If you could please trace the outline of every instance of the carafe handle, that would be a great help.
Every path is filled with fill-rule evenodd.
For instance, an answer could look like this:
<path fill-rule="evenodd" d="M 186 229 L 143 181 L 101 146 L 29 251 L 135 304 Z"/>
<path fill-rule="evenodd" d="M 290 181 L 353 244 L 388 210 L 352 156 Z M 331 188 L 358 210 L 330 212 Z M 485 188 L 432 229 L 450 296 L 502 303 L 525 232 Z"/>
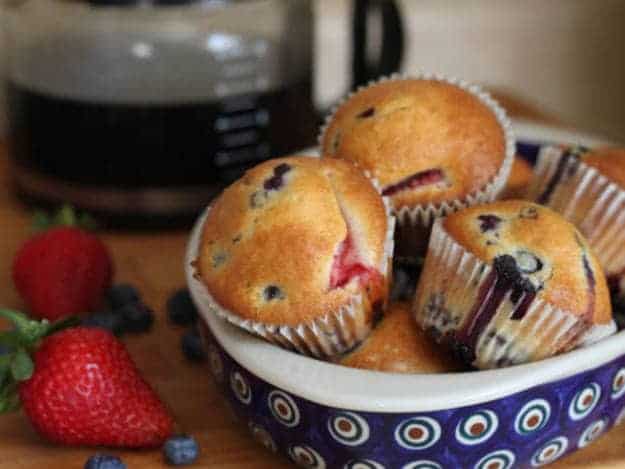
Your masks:
<path fill-rule="evenodd" d="M 352 74 L 352 89 L 382 75 L 388 75 L 397 71 L 400 67 L 403 54 L 404 42 L 403 27 L 399 8 L 394 0 L 354 0 L 353 37 Z M 367 45 L 371 38 L 370 23 L 368 19 L 371 14 L 379 14 L 381 18 L 382 37 L 380 51 L 377 63 L 371 63 L 367 56 Z"/>

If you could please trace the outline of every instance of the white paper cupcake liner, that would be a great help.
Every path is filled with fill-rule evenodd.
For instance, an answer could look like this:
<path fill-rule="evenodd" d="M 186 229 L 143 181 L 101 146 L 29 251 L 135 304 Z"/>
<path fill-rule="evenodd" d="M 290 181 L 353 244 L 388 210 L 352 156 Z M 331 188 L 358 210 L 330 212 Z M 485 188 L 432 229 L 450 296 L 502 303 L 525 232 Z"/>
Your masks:
<path fill-rule="evenodd" d="M 625 191 L 596 170 L 582 161 L 576 156 L 581 151 L 560 147 L 550 146 L 540 150 L 533 179 L 528 190 L 528 198 L 543 204 L 558 212 L 574 224 L 586 238 L 608 277 L 617 275 L 621 277 L 625 269 Z"/>
<path fill-rule="evenodd" d="M 403 207 L 398 210 L 394 210 L 398 227 L 408 225 L 429 228 L 435 219 L 470 206 L 493 201 L 506 185 L 511 169 L 516 149 L 515 139 L 511 123 L 504 109 L 486 92 L 476 85 L 458 79 L 437 74 L 422 72 L 417 72 L 413 74 L 398 74 L 382 77 L 358 88 L 350 93 L 335 105 L 327 116 L 318 136 L 318 144 L 322 149 L 324 135 L 339 108 L 357 93 L 368 87 L 384 82 L 416 79 L 441 81 L 458 87 L 470 93 L 491 109 L 502 129 L 505 140 L 505 155 L 500 169 L 489 181 L 486 185 L 479 189 L 470 193 L 464 197 L 438 203 L 423 204 L 413 207 Z"/>
<path fill-rule="evenodd" d="M 302 354 L 319 358 L 326 358 L 343 353 L 355 346 L 367 337 L 373 324 L 373 306 L 362 294 L 355 294 L 351 300 L 337 311 L 328 312 L 318 319 L 293 326 L 265 323 L 242 318 L 235 313 L 221 306 L 211 294 L 196 270 L 189 286 L 198 305 L 199 313 L 216 315 L 230 323 L 281 347 L 296 351 Z M 388 291 L 392 278 L 392 261 L 394 241 L 394 221 L 388 201 L 383 198 L 388 222 L 384 245 L 384 253 L 378 269 L 385 277 Z M 187 250 L 186 263 L 194 269 L 199 253 L 203 223 L 210 211 L 209 206 L 197 222 L 192 233 Z M 372 181 L 378 190 L 380 185 Z"/>
<path fill-rule="evenodd" d="M 572 313 L 558 308 L 536 296 L 531 300 L 524 316 L 518 320 L 511 318 L 518 304 L 523 302 L 523 296 L 515 305 L 510 299 L 512 288 L 503 292 L 502 301 L 495 305 L 491 316 L 481 308 L 485 308 L 494 293 L 493 287 L 497 278 L 494 268 L 476 257 L 456 242 L 445 230 L 440 219 L 434 223 L 426 260 L 413 304 L 413 312 L 418 323 L 423 329 L 431 333 L 438 342 L 450 345 L 470 364 L 480 369 L 495 368 L 537 360 L 597 341 L 615 332 L 615 323 L 593 326 Z"/>

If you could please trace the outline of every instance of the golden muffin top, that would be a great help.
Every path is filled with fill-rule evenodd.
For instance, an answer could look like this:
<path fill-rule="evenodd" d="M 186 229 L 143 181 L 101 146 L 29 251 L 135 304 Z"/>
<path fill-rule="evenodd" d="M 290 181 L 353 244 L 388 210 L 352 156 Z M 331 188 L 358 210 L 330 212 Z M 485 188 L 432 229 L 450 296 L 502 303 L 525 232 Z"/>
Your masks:
<path fill-rule="evenodd" d="M 341 358 L 338 363 L 345 366 L 370 370 L 400 373 L 441 373 L 457 371 L 461 369 L 460 365 L 454 361 L 446 350 L 436 344 L 418 327 L 412 314 L 408 303 L 398 302 L 390 304 L 385 314 L 366 340 L 354 350 Z"/>
<path fill-rule="evenodd" d="M 585 153 L 581 156 L 581 160 L 587 165 L 595 168 L 603 175 L 621 187 L 625 189 L 625 149 L 613 147 L 601 147 Z"/>
<path fill-rule="evenodd" d="M 346 305 L 359 293 L 366 295 L 372 304 L 386 298 L 386 270 L 388 251 L 387 235 L 391 221 L 379 192 L 365 175 L 351 163 L 339 160 L 304 157 L 286 157 L 267 161 L 255 167 L 226 189 L 214 202 L 204 223 L 197 265 L 199 275 L 216 301 L 224 308 L 241 317 L 269 324 L 294 326 L 321 317 Z"/>
<path fill-rule="evenodd" d="M 395 209 L 440 203 L 464 197 L 483 188 L 495 176 L 502 166 L 506 152 L 506 141 L 504 131 L 493 111 L 477 97 L 464 89 L 443 81 L 420 79 L 401 79 L 384 81 L 360 90 L 337 109 L 322 137 L 322 149 L 325 156 L 350 160 L 367 170 L 381 183 L 384 194 L 390 196 Z"/>
<path fill-rule="evenodd" d="M 481 260 L 495 267 L 499 274 L 508 276 L 510 280 L 516 282 L 518 288 L 535 292 L 538 297 L 561 309 L 582 317 L 590 323 L 608 324 L 612 319 L 609 295 L 604 273 L 584 238 L 573 225 L 551 209 L 527 201 L 509 200 L 472 207 L 450 215 L 443 221 L 443 227 L 455 241 Z"/>
<path fill-rule="evenodd" d="M 501 195 L 501 199 L 508 199 L 525 198 L 526 192 L 533 176 L 533 169 L 529 162 L 521 156 L 518 155 L 514 158 L 509 177 L 505 187 Z"/>

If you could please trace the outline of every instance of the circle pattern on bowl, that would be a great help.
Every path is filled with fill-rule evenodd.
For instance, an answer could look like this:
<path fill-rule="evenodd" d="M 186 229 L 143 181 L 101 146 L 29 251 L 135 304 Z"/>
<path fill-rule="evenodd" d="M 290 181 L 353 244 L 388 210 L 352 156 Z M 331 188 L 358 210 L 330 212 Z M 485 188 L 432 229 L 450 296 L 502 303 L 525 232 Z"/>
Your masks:
<path fill-rule="evenodd" d="M 252 392 L 250 387 L 248 383 L 241 373 L 237 371 L 233 371 L 230 376 L 230 386 L 238 400 L 244 404 L 250 404 L 252 399 Z"/>
<path fill-rule="evenodd" d="M 294 445 L 289 448 L 288 453 L 291 458 L 298 466 L 310 469 L 325 469 L 326 465 L 325 461 L 321 455 L 314 449 L 306 445 Z"/>
<path fill-rule="evenodd" d="M 625 365 L 625 355 L 600 367 L 493 401 L 467 407 L 412 414 L 390 414 L 329 408 L 279 389 L 240 367 L 214 339 L 207 342 L 214 344 L 223 361 L 223 374 L 235 382 L 241 377 L 249 386 L 254 397 L 249 404 L 239 398 L 237 385 L 221 386 L 231 397 L 229 401 L 237 414 L 247 422 L 255 422 L 250 427 L 252 435 L 271 451 L 275 446 L 306 467 L 368 468 L 436 469 L 447 467 L 467 467 L 506 468 L 513 459 L 513 466 L 536 467 L 560 458 L 568 452 L 592 442 L 620 418 L 625 419 L 624 399 L 610 399 L 614 378 Z M 461 422 L 468 424 L 475 415 L 483 417 L 487 409 L 498 419 L 497 429 L 482 445 L 462 443 L 456 436 L 456 430 Z M 356 422 L 368 431 L 368 437 L 356 446 L 347 445 L 330 435 L 329 422 L 336 421 L 347 437 L 354 438 L 355 432 L 343 424 L 341 417 L 352 423 Z M 573 420 L 569 414 L 573 395 L 577 399 L 588 394 L 593 397 L 584 410 L 588 419 Z M 518 431 L 524 423 L 531 432 L 525 435 Z M 379 444 L 395 439 L 395 446 Z M 539 420 L 531 419 L 536 411 Z"/>
<path fill-rule="evenodd" d="M 509 450 L 504 449 L 495 451 L 486 455 L 475 464 L 475 469 L 508 469 L 512 468 L 514 464 L 516 459 L 514 453 Z"/>
<path fill-rule="evenodd" d="M 583 432 L 579 439 L 578 443 L 578 447 L 582 448 L 593 442 L 595 440 L 605 431 L 607 424 L 606 419 L 600 419 L 590 424 Z"/>
<path fill-rule="evenodd" d="M 461 420 L 456 427 L 455 435 L 457 440 L 464 445 L 473 445 L 480 444 L 488 440 L 494 434 L 498 427 L 499 423 L 497 415 L 492 410 L 480 410 Z"/>
<path fill-rule="evenodd" d="M 438 442 L 441 437 L 441 428 L 438 422 L 432 418 L 424 416 L 417 416 L 405 420 L 398 425 L 395 431 L 395 441 L 403 448 L 411 450 L 423 450 L 432 446 Z"/>
<path fill-rule="evenodd" d="M 353 460 L 346 463 L 343 469 L 387 469 L 383 465 L 375 461 L 368 459 L 362 460 Z"/>
<path fill-rule="evenodd" d="M 333 439 L 347 446 L 357 446 L 362 444 L 368 440 L 370 433 L 369 426 L 366 420 L 354 413 L 350 412 L 341 412 L 328 418 L 328 429 Z"/>
<path fill-rule="evenodd" d="M 428 460 L 418 460 L 420 461 L 415 461 L 407 464 L 402 467 L 402 469 L 444 469 L 441 465 L 436 462 Z"/>
<path fill-rule="evenodd" d="M 287 394 L 278 390 L 274 390 L 268 394 L 268 404 L 271 412 L 276 420 L 287 427 L 296 427 L 300 421 L 300 414 L 298 406 L 292 398 Z"/>
<path fill-rule="evenodd" d="M 544 428 L 548 421 L 551 415 L 551 407 L 548 401 L 541 399 L 534 399 L 524 405 L 518 413 L 516 417 L 514 426 L 515 430 L 518 434 L 523 436 L 531 434 Z"/>
<path fill-rule="evenodd" d="M 598 384 L 593 382 L 584 387 L 575 394 L 569 405 L 569 417 L 575 421 L 581 420 L 588 416 L 593 410 L 599 401 L 601 396 L 601 388 Z"/>
<path fill-rule="evenodd" d="M 253 422 L 249 422 L 249 428 L 253 438 L 262 445 L 266 448 L 272 452 L 277 452 L 278 448 L 270 433 L 263 427 Z"/>
<path fill-rule="evenodd" d="M 533 456 L 531 460 L 532 467 L 539 467 L 552 462 L 556 460 L 565 453 L 568 447 L 568 439 L 562 435 L 558 437 L 554 438 L 543 445 Z"/>
<path fill-rule="evenodd" d="M 612 382 L 611 395 L 611 399 L 617 399 L 625 394 L 625 368 L 620 368 L 616 373 Z"/>

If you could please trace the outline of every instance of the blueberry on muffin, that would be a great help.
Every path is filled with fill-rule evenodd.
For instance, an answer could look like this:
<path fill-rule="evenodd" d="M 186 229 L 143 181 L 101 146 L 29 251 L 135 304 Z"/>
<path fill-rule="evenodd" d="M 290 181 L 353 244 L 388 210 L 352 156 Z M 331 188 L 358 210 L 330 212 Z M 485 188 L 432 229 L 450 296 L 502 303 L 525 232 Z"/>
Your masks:
<path fill-rule="evenodd" d="M 390 197 L 398 222 L 397 250 L 401 255 L 410 256 L 426 246 L 428 233 L 434 218 L 467 206 L 494 199 L 506 182 L 513 159 L 514 143 L 504 111 L 487 95 L 476 88 L 437 78 L 398 78 L 381 81 L 359 90 L 338 107 L 331 116 L 320 138 L 323 153 L 326 157 L 350 160 L 369 172 L 381 185 L 383 194 Z"/>
<path fill-rule="evenodd" d="M 248 171 L 241 179 L 230 186 L 215 200 L 204 222 L 196 269 L 210 296 L 215 311 L 233 323 L 276 343 L 308 355 L 322 357 L 334 355 L 352 347 L 365 337 L 387 300 L 392 242 L 393 220 L 378 190 L 362 172 L 349 162 L 305 157 L 288 157 L 267 161 Z"/>
<path fill-rule="evenodd" d="M 526 201 L 510 200 L 473 207 L 453 214 L 435 224 L 427 256 L 413 305 L 413 311 L 418 323 L 439 342 L 447 345 L 462 360 L 478 368 L 492 368 L 538 360 L 601 339 L 615 331 L 605 276 L 587 242 L 574 226 L 552 210 Z"/>
<path fill-rule="evenodd" d="M 378 371 L 400 373 L 443 373 L 462 370 L 462 366 L 428 337 L 417 325 L 411 312 L 409 303 L 400 302 L 390 304 L 383 317 L 370 334 L 357 348 L 340 358 L 339 364 L 350 367 Z"/>

